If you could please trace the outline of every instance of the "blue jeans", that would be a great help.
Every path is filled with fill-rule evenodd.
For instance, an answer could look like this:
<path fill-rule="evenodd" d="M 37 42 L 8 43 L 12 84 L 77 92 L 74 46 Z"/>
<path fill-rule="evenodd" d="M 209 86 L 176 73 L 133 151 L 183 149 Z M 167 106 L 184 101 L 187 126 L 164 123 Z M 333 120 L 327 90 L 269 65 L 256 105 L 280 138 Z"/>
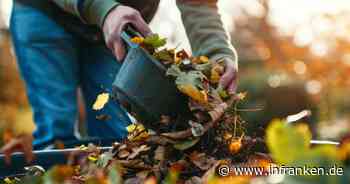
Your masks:
<path fill-rule="evenodd" d="M 126 112 L 122 109 L 120 105 L 113 101 L 109 101 L 103 110 L 99 111 L 93 111 L 92 106 L 98 94 L 105 92 L 111 92 L 112 88 L 112 83 L 120 67 L 120 65 L 112 54 L 105 46 L 102 42 L 91 42 L 83 38 L 80 34 L 87 30 L 87 26 L 83 24 L 74 26 L 80 29 L 79 33 L 69 30 L 59 22 L 68 22 L 75 18 L 65 14 L 60 14 L 55 17 L 54 12 L 59 12 L 58 8 L 47 1 L 40 0 L 36 1 L 39 5 L 35 7 L 20 3 L 15 0 L 13 10 L 10 27 L 15 50 L 21 75 L 25 82 L 28 97 L 33 110 L 36 127 L 34 134 L 34 148 L 39 149 L 58 140 L 65 142 L 75 140 L 74 133 L 74 124 L 76 123 L 78 114 L 77 101 L 77 88 L 81 87 L 86 106 L 87 118 L 87 132 L 89 137 L 98 137 L 102 139 L 112 139 L 119 140 L 125 137 L 127 133 L 125 127 L 131 122 Z M 108 115 L 112 118 L 106 121 L 96 120 L 97 115 Z"/>

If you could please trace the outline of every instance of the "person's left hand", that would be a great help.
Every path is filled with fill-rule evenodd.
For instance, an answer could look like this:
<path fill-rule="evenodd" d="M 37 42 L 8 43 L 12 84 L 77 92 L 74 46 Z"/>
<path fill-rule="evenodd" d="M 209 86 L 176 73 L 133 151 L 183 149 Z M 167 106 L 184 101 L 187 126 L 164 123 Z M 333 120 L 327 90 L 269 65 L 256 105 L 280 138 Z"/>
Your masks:
<path fill-rule="evenodd" d="M 238 70 L 236 65 L 234 61 L 231 60 L 233 59 L 228 58 L 224 58 L 225 67 L 225 71 L 221 78 L 219 82 L 220 87 L 223 89 L 228 90 L 226 91 L 230 94 L 232 94 L 236 93 L 237 85 L 237 74 Z"/>

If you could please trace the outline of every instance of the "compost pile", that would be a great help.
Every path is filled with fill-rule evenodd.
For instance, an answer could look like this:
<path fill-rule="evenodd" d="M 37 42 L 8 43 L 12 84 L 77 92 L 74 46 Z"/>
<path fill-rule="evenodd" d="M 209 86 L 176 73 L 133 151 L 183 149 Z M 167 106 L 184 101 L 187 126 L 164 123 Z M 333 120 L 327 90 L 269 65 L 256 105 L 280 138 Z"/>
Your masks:
<path fill-rule="evenodd" d="M 129 134 L 126 140 L 119 143 L 115 143 L 112 150 L 102 153 L 95 145 L 82 146 L 69 157 L 67 165 L 57 166 L 44 173 L 40 167 L 36 166 L 28 168 L 28 176 L 20 179 L 26 183 L 42 182 L 46 180 L 70 183 L 104 183 L 122 181 L 126 183 L 156 183 L 160 181 L 171 183 L 185 183 L 189 184 L 206 183 L 213 177 L 217 176 L 216 169 L 220 164 L 241 165 L 265 165 L 270 162 L 269 157 L 264 154 L 256 152 L 263 142 L 261 138 L 254 138 L 244 135 L 244 122 L 238 115 L 237 104 L 244 99 L 246 93 L 229 94 L 219 85 L 219 81 L 224 72 L 225 68 L 223 61 L 211 61 L 207 56 L 192 57 L 184 50 L 171 49 L 163 48 L 167 41 L 156 34 L 145 38 L 135 36 L 131 41 L 138 44 L 164 65 L 167 69 L 166 75 L 173 79 L 179 91 L 188 97 L 188 108 L 190 113 L 176 118 L 162 116 L 159 122 L 155 122 L 159 128 L 154 130 L 146 129 L 141 121 L 127 127 Z M 109 95 L 106 93 L 99 95 L 93 108 L 97 110 L 102 109 L 109 99 Z M 182 126 L 171 126 L 180 121 Z M 16 178 L 7 182 L 16 182 Z M 44 175 L 33 180 L 33 177 Z M 104 118 L 100 118 L 102 122 Z"/>

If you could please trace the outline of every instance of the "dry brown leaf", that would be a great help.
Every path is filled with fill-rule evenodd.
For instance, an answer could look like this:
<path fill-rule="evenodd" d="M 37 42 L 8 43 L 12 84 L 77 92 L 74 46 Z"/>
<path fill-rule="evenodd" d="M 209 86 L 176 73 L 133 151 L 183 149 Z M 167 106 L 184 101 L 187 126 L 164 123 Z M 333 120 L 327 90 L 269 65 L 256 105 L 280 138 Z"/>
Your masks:
<path fill-rule="evenodd" d="M 222 113 L 219 113 L 215 114 L 215 119 L 214 119 L 211 121 L 207 122 L 204 126 L 204 132 L 206 132 L 211 128 L 217 123 L 218 123 L 224 113 L 224 111 L 234 103 L 236 99 L 235 97 L 231 97 L 226 103 L 227 104 L 223 106 L 225 107 L 222 111 Z M 161 136 L 167 137 L 173 139 L 184 139 L 189 137 L 192 136 L 192 132 L 191 128 L 184 130 L 175 132 L 167 133 L 162 133 Z"/>
<path fill-rule="evenodd" d="M 175 141 L 162 136 L 157 136 L 153 135 L 151 136 L 150 136 L 145 140 L 147 143 L 160 145 L 164 146 L 168 144 L 174 144 L 177 142 Z"/>
<path fill-rule="evenodd" d="M 197 176 L 194 176 L 192 177 L 188 180 L 184 183 L 186 184 L 202 184 L 202 182 L 201 178 Z"/>
<path fill-rule="evenodd" d="M 182 60 L 184 60 L 189 59 L 189 55 L 184 49 L 182 50 L 178 52 L 177 52 L 176 56 L 177 54 L 177 58 L 178 57 Z"/>
<path fill-rule="evenodd" d="M 170 116 L 162 115 L 161 114 L 160 121 L 159 122 L 163 124 L 168 125 L 171 121 L 171 120 Z"/>
<path fill-rule="evenodd" d="M 165 147 L 163 146 L 158 146 L 156 150 L 155 149 L 155 154 L 154 159 L 159 161 L 163 161 L 165 158 Z"/>
<path fill-rule="evenodd" d="M 224 160 L 218 160 L 210 169 L 205 172 L 201 179 L 203 184 L 208 184 L 211 178 L 216 175 L 217 167 L 222 164 L 226 164 L 228 162 Z"/>
<path fill-rule="evenodd" d="M 151 172 L 150 170 L 145 170 L 138 172 L 136 175 L 137 177 L 144 181 L 146 178 L 147 180 L 147 178 Z"/>
<path fill-rule="evenodd" d="M 130 154 L 130 152 L 124 149 L 125 150 L 121 150 L 118 154 L 118 157 L 122 159 L 125 158 L 127 158 Z"/>
<path fill-rule="evenodd" d="M 140 147 L 136 147 L 132 148 L 132 153 L 128 156 L 127 160 L 128 158 L 128 160 L 136 158 L 140 153 L 150 150 L 150 149 L 151 148 L 146 145 L 141 145 Z"/>
<path fill-rule="evenodd" d="M 135 169 L 146 170 L 152 169 L 152 167 L 148 165 L 146 165 L 143 161 L 138 159 L 133 159 L 135 160 L 118 160 L 118 163 L 125 167 L 131 168 Z"/>
<path fill-rule="evenodd" d="M 126 184 L 141 184 L 143 180 L 138 177 L 132 177 L 134 178 L 129 178 L 124 181 L 123 183 Z"/>
<path fill-rule="evenodd" d="M 208 156 L 207 155 L 203 153 L 194 152 L 190 155 L 190 159 L 193 164 L 202 170 L 205 171 L 211 168 L 217 161 L 215 158 Z"/>
<path fill-rule="evenodd" d="M 157 178 L 153 176 L 148 178 L 147 178 L 145 182 L 143 183 L 146 184 L 157 184 Z"/>
<path fill-rule="evenodd" d="M 210 111 L 209 114 L 213 121 L 215 121 L 221 117 L 224 113 L 225 111 L 228 107 L 229 106 L 225 103 L 222 103 L 218 105 L 213 109 L 215 110 Z"/>

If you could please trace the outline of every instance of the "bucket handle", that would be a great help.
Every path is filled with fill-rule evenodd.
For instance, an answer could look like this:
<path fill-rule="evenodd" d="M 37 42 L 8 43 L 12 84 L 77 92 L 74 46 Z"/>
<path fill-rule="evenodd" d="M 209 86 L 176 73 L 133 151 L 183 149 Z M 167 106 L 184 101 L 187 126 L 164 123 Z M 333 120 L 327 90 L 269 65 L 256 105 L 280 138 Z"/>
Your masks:
<path fill-rule="evenodd" d="M 121 36 L 122 40 L 126 43 L 129 48 L 134 48 L 138 46 L 139 45 L 135 43 L 130 40 L 135 36 L 140 37 L 144 37 L 130 25 L 127 25 L 124 30 L 121 34 Z"/>

